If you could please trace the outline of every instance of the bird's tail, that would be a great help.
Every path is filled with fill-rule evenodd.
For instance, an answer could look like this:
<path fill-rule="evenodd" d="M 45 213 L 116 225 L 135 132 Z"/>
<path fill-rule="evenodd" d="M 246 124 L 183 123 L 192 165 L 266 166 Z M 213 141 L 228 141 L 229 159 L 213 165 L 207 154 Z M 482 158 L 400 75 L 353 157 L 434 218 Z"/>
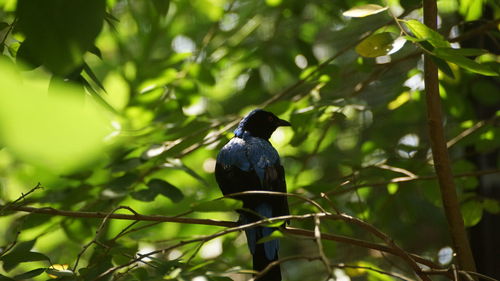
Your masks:
<path fill-rule="evenodd" d="M 258 272 L 262 272 L 269 264 L 278 259 L 277 253 L 274 258 L 270 259 L 266 256 L 265 249 L 265 243 L 261 244 L 257 244 L 255 249 L 255 253 L 253 255 L 253 270 Z M 256 281 L 281 281 L 281 269 L 279 264 L 272 267 L 269 271 L 262 275 L 258 278 L 256 278 Z"/>
<path fill-rule="evenodd" d="M 275 239 L 259 243 L 259 240 L 272 234 L 272 233 L 276 228 L 258 226 L 246 229 L 245 232 L 247 239 L 248 246 L 253 256 L 253 269 L 258 272 L 263 271 L 271 262 L 278 260 L 279 239 Z M 264 274 L 259 276 L 256 280 L 261 281 L 281 281 L 281 272 L 279 264 L 277 264 Z M 263 217 L 272 217 L 272 212 L 268 204 L 259 204 L 255 209 L 256 213 Z M 251 223 L 260 220 L 259 216 L 254 215 L 256 214 L 243 213 L 240 218 L 242 223 Z"/>

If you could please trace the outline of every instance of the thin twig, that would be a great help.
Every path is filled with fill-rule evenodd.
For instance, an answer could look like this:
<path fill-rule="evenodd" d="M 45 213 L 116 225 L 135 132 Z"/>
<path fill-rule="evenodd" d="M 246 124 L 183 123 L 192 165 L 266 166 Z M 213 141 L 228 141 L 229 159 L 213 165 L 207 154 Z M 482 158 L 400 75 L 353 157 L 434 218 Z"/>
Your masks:
<path fill-rule="evenodd" d="M 3 212 L 11 207 L 20 201 L 25 199 L 28 196 L 35 191 L 39 189 L 43 189 L 40 182 L 39 183 L 25 194 L 21 192 L 21 196 L 16 199 L 15 201 L 7 203 L 7 204 L 3 206 L 0 210 L 0 214 L 3 214 Z"/>
<path fill-rule="evenodd" d="M 96 231 L 96 233 L 93 239 L 85 245 L 83 247 L 79 254 L 78 253 L 77 258 L 75 264 L 73 268 L 73 272 L 76 272 L 77 267 L 81 257 L 85 252 L 92 244 L 97 243 L 97 240 L 104 227 L 112 214 L 121 209 L 125 209 L 130 211 L 135 215 L 139 215 L 136 211 L 131 208 L 127 206 L 118 206 L 106 215 L 100 225 Z"/>

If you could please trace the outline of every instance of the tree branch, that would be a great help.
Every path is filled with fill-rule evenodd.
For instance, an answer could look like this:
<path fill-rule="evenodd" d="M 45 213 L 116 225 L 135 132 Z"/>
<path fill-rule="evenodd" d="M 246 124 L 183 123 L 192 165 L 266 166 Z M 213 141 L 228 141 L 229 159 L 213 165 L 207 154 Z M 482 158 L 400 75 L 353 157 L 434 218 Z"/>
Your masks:
<path fill-rule="evenodd" d="M 115 219 L 139 221 L 169 222 L 178 223 L 195 224 L 228 227 L 228 230 L 223 233 L 237 231 L 260 224 L 264 224 L 277 221 L 291 219 L 300 220 L 313 218 L 319 215 L 331 219 L 340 219 L 346 221 L 350 220 L 352 222 L 354 218 L 339 214 L 317 213 L 302 215 L 295 215 L 272 218 L 264 220 L 254 223 L 240 226 L 235 222 L 214 220 L 210 219 L 184 218 L 175 216 L 143 215 L 136 213 L 132 215 L 100 212 L 83 212 L 59 210 L 52 208 L 37 208 L 25 206 L 9 206 L 7 210 L 41 214 L 79 218 L 86 218 Z M 404 258 L 407 254 L 413 260 L 434 269 L 440 269 L 441 267 L 433 262 L 414 254 L 402 253 L 400 249 L 395 249 L 392 247 L 353 238 L 337 235 L 321 233 L 321 239 L 345 243 L 364 248 L 376 250 L 392 254 Z M 288 227 L 280 230 L 283 232 L 289 234 L 308 237 L 314 239 L 315 235 L 313 231 L 297 228 Z M 368 227 L 375 228 L 365 223 L 362 227 L 366 229 Z"/>
<path fill-rule="evenodd" d="M 460 208 L 451 170 L 451 167 L 444 132 L 439 91 L 438 68 L 433 62 L 429 54 L 424 54 L 424 76 L 426 96 L 427 112 L 428 128 L 435 170 L 438 178 L 444 210 L 449 226 L 454 247 L 458 255 L 458 261 L 461 269 L 469 271 L 475 271 L 475 265 L 462 217 L 460 213 Z M 423 0 L 424 22 L 429 28 L 436 30 L 437 26 L 437 4 L 435 0 Z"/>

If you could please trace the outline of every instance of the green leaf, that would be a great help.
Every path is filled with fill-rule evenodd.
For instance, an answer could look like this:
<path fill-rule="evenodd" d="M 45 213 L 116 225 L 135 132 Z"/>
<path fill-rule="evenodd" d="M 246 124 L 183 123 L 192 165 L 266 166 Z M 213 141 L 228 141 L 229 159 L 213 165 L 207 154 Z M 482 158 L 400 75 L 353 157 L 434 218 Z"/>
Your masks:
<path fill-rule="evenodd" d="M 1 274 L 0 275 L 0 281 L 14 281 L 16 280 L 5 276 Z"/>
<path fill-rule="evenodd" d="M 89 52 L 95 55 L 99 58 L 102 59 L 102 55 L 101 51 L 98 47 L 94 45 L 94 46 L 89 49 Z"/>
<path fill-rule="evenodd" d="M 283 233 L 281 231 L 277 230 L 276 230 L 272 232 L 271 235 L 264 237 L 258 240 L 257 243 L 258 244 L 264 243 L 275 239 L 282 238 L 284 237 Z"/>
<path fill-rule="evenodd" d="M 392 48 L 394 40 L 390 32 L 383 32 L 382 33 L 378 33 L 370 36 L 359 43 L 355 48 L 357 53 L 362 56 L 371 58 L 380 56 L 387 55 Z"/>
<path fill-rule="evenodd" d="M 242 201 L 230 198 L 223 198 L 221 199 L 194 203 L 190 206 L 193 211 L 204 212 L 227 212 L 232 211 L 243 208 L 243 203 Z"/>
<path fill-rule="evenodd" d="M 352 8 L 344 12 L 343 11 L 343 16 L 350 17 L 356 17 L 356 18 L 360 17 L 364 17 L 379 13 L 388 9 L 388 7 L 383 7 L 379 5 L 373 4 L 365 4 L 367 5 L 363 5 Z"/>
<path fill-rule="evenodd" d="M 113 179 L 107 184 L 109 188 L 116 190 L 119 190 L 124 191 L 134 184 L 139 178 L 138 174 L 132 173 L 127 173 L 124 175 Z"/>
<path fill-rule="evenodd" d="M 37 276 L 43 273 L 46 269 L 44 268 L 39 268 L 14 276 L 14 279 L 19 280 L 23 280 L 32 278 Z"/>
<path fill-rule="evenodd" d="M 93 72 L 91 68 L 87 65 L 89 64 L 84 63 L 83 65 L 83 69 L 85 72 L 95 84 L 99 86 L 105 93 L 106 91 L 102 83 L 101 82 Z"/>
<path fill-rule="evenodd" d="M 113 173 L 120 172 L 129 171 L 134 169 L 144 163 L 140 160 L 142 159 L 138 157 L 134 157 L 132 158 L 122 159 L 119 161 L 117 161 L 111 165 L 111 169 Z"/>
<path fill-rule="evenodd" d="M 437 48 L 432 52 L 438 57 L 447 61 L 455 64 L 459 66 L 472 72 L 488 76 L 498 76 L 498 73 L 492 70 L 489 66 L 482 64 L 476 62 L 463 56 L 451 54 L 447 51 L 441 48 Z"/>
<path fill-rule="evenodd" d="M 12 251 L 14 252 L 9 253 L 6 255 L 1 257 L 0 260 L 3 261 L 3 267 L 5 271 L 9 271 L 14 268 L 19 264 L 21 263 L 34 261 L 49 260 L 49 258 L 41 253 L 29 251 L 25 252 Z"/>
<path fill-rule="evenodd" d="M 18 219 L 22 222 L 21 229 L 19 230 L 24 230 L 32 228 L 48 222 L 50 219 L 47 215 L 41 214 L 36 214 L 32 213 L 34 214 L 29 214 L 24 216 Z"/>
<path fill-rule="evenodd" d="M 184 196 L 181 190 L 176 187 L 168 182 L 161 179 L 156 178 L 151 180 L 147 183 L 148 187 L 155 192 L 156 192 L 163 195 L 171 200 L 173 201 L 171 202 L 177 203 L 181 201 L 184 197 Z"/>
<path fill-rule="evenodd" d="M 426 39 L 421 39 L 410 36 L 404 35 L 406 36 L 401 36 L 405 39 L 412 42 L 419 42 L 426 41 Z"/>
<path fill-rule="evenodd" d="M 469 200 L 461 205 L 461 211 L 464 221 L 465 226 L 467 227 L 471 227 L 479 223 L 482 217 L 483 211 L 483 205 L 479 202 L 475 200 Z"/>
<path fill-rule="evenodd" d="M 22 70 L 28 71 L 39 67 L 42 63 L 35 51 L 36 47 L 30 39 L 25 39 L 21 44 L 18 50 L 17 51 L 16 57 L 16 61 Z M 19 62 L 20 62 L 24 63 L 20 65 Z"/>
<path fill-rule="evenodd" d="M 0 84 L 2 88 L 0 92 L 0 136 L 2 144 L 9 148 L 9 151 L 19 159 L 27 163 L 61 174 L 67 174 L 73 172 L 78 168 L 80 169 L 101 157 L 106 148 L 104 140 L 112 130 L 109 112 L 93 103 L 87 103 L 82 107 L 83 98 L 81 89 L 67 83 L 50 83 L 51 91 L 47 96 L 47 85 L 40 79 L 24 79 L 20 77 L 17 69 L 0 60 Z M 36 118 L 32 115 L 36 112 Z"/>
<path fill-rule="evenodd" d="M 270 223 L 263 224 L 263 226 L 274 228 L 272 227 L 280 227 L 284 225 L 285 223 L 284 219 L 283 221 L 278 221 Z"/>
<path fill-rule="evenodd" d="M 436 50 L 440 49 L 439 50 L 439 52 L 442 53 L 450 55 L 469 56 L 477 56 L 482 55 L 488 53 L 488 51 L 483 49 L 467 48 L 461 48 L 457 49 L 453 48 L 437 48 Z"/>
<path fill-rule="evenodd" d="M 158 194 L 156 191 L 148 188 L 149 189 L 142 189 L 131 193 L 132 198 L 133 198 L 140 201 L 146 202 L 150 202 L 154 200 Z"/>
<path fill-rule="evenodd" d="M 451 44 L 443 38 L 443 36 L 434 30 L 428 27 L 422 23 L 416 20 L 409 20 L 404 22 L 405 24 L 410 30 L 417 38 L 427 40 L 432 46 L 436 47 L 440 47 L 449 48 Z"/>
<path fill-rule="evenodd" d="M 83 54 L 93 47 L 95 38 L 99 33 L 103 24 L 106 2 L 101 0 L 74 0 L 70 1 L 60 0 L 45 1 L 23 0 L 17 1 L 16 14 L 18 21 L 16 26 L 35 47 L 31 49 L 34 56 L 42 62 L 42 64 L 54 73 L 63 76 L 70 73 L 83 62 Z"/>

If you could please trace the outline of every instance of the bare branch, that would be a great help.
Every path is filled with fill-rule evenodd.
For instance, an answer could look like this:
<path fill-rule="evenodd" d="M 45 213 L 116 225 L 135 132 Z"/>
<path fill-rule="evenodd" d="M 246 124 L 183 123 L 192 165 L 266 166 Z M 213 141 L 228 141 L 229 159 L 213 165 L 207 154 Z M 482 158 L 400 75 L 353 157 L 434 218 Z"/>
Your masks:
<path fill-rule="evenodd" d="M 331 267 L 330 263 L 327 257 L 324 252 L 321 237 L 320 225 L 321 221 L 319 216 L 315 216 L 314 219 L 315 226 L 314 229 L 314 235 L 318 250 L 321 260 L 326 268 L 328 272 L 328 279 L 333 276 L 333 271 Z"/>
<path fill-rule="evenodd" d="M 38 184 L 26 193 L 27 194 L 21 193 L 21 196 L 16 199 L 15 201 L 7 203 L 7 204 L 3 206 L 0 210 L 0 214 L 3 214 L 3 212 L 20 201 L 23 200 L 32 193 L 37 190 L 43 188 L 40 183 L 36 183 Z"/>

